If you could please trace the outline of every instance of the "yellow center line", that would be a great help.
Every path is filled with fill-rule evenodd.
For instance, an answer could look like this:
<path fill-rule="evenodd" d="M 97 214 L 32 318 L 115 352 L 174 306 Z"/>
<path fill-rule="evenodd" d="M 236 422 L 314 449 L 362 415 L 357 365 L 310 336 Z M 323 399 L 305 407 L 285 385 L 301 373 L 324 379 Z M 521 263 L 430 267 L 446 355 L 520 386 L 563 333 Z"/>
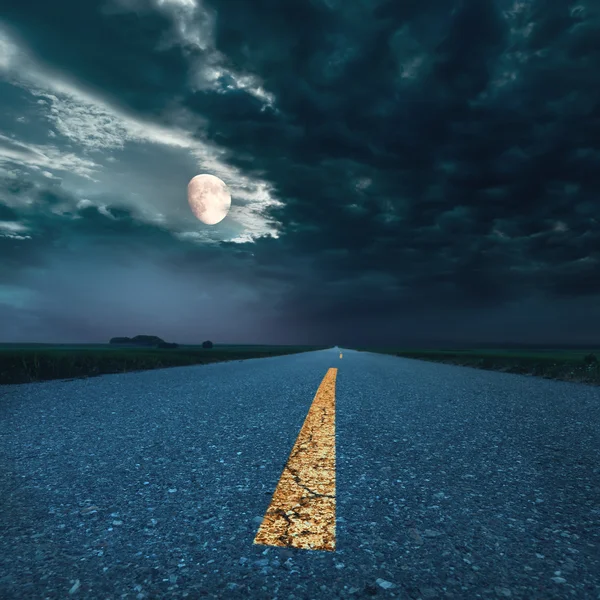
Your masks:
<path fill-rule="evenodd" d="M 335 492 L 335 387 L 337 368 L 330 368 L 320 385 L 289 457 L 265 515 L 254 540 L 255 544 L 333 551 L 336 543 L 335 530 L 336 509 Z"/>

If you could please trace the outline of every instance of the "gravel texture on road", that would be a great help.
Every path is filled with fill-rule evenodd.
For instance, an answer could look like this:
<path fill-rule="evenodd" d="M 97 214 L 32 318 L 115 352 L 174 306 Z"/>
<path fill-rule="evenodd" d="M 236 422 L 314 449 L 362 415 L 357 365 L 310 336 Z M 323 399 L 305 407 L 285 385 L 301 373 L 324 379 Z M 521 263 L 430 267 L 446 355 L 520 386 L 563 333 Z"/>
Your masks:
<path fill-rule="evenodd" d="M 0 387 L 0 595 L 3 600 L 55 598 L 105 599 L 224 598 L 304 599 L 361 598 L 508 598 L 534 600 L 600 599 L 600 391 L 594 387 L 368 353 L 333 349 L 288 356 Z M 336 394 L 337 516 L 335 553 L 261 546 L 252 543 L 319 385 L 330 367 L 338 367 Z"/>

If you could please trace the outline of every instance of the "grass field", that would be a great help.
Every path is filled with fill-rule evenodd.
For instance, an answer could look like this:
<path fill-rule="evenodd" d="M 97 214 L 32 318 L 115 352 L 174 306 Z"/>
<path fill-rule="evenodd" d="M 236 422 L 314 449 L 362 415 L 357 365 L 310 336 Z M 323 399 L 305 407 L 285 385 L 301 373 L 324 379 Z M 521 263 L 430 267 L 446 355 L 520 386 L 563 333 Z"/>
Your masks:
<path fill-rule="evenodd" d="M 0 344 L 0 384 L 27 383 L 55 379 L 69 379 L 133 371 L 282 355 L 321 349 L 325 346 L 216 345 L 211 349 L 205 349 L 200 345 L 182 345 L 174 349 L 164 349 L 98 344 L 77 345 L 29 344 Z M 452 350 L 448 349 L 409 349 L 365 347 L 356 347 L 355 350 L 389 354 L 411 358 L 560 380 L 600 385 L 600 362 L 586 362 L 585 357 L 592 354 L 600 358 L 600 349 L 471 349 Z"/>
<path fill-rule="evenodd" d="M 0 344 L 0 384 L 26 383 L 56 379 L 70 379 L 116 373 L 235 360 L 239 360 L 289 354 L 321 349 L 325 347 L 309 346 L 226 345 L 216 345 L 211 349 L 205 349 L 200 345 L 182 345 L 174 349 L 163 349 L 139 347 L 122 347 L 106 344 L 70 345 L 34 344 Z"/>
<path fill-rule="evenodd" d="M 520 349 L 472 349 L 450 350 L 433 349 L 429 350 L 362 347 L 357 347 L 356 350 L 388 354 L 410 358 L 459 365 L 566 381 L 600 385 L 600 362 L 585 358 L 591 354 L 600 359 L 600 349 L 575 349 L 545 348 L 524 350 Z"/>

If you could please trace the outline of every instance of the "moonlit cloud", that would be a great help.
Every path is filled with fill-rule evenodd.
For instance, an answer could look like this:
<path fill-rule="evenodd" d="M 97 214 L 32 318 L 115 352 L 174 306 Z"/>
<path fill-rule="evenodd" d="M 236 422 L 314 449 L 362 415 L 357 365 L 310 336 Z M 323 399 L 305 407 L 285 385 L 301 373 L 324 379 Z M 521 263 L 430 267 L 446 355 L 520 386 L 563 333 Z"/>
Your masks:
<path fill-rule="evenodd" d="M 40 111 L 52 127 L 51 137 L 60 136 L 76 145 L 87 156 L 79 158 L 75 153 L 61 151 L 55 146 L 12 143 L 4 136 L 0 137 L 0 161 L 12 162 L 28 168 L 68 171 L 90 179 L 105 168 L 93 160 L 94 152 L 112 150 L 123 150 L 128 143 L 150 143 L 187 151 L 196 161 L 198 171 L 212 173 L 222 178 L 231 190 L 234 200 L 242 201 L 242 205 L 236 207 L 230 218 L 243 230 L 231 239 L 251 240 L 262 235 L 277 235 L 277 226 L 263 217 L 264 211 L 281 203 L 272 196 L 267 182 L 246 176 L 225 161 L 223 149 L 192 136 L 183 127 L 166 127 L 131 115 L 78 86 L 54 70 L 44 68 L 4 30 L 0 28 L 0 38 L 7 57 L 1 65 L 1 71 L 9 81 L 24 88 L 36 98 Z"/>
<path fill-rule="evenodd" d="M 52 175 L 49 171 L 40 171 L 44 169 L 50 169 L 58 171 L 69 171 L 89 179 L 93 179 L 93 174 L 98 170 L 99 165 L 93 161 L 80 157 L 73 153 L 62 152 L 55 147 L 48 145 L 23 143 L 0 134 L 0 165 L 18 165 L 30 170 L 39 171 L 45 176 Z"/>

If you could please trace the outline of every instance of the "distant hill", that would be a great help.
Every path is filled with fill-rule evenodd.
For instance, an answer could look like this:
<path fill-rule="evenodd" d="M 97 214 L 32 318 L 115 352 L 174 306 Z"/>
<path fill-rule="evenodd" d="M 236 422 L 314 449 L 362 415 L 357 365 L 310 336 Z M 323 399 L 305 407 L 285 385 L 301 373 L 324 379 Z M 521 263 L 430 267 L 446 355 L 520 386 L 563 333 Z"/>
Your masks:
<path fill-rule="evenodd" d="M 148 347 L 171 348 L 175 348 L 179 345 L 174 343 L 169 343 L 157 336 L 143 335 L 138 335 L 132 338 L 126 337 L 115 337 L 111 338 L 109 343 L 115 345 L 140 346 Z"/>

